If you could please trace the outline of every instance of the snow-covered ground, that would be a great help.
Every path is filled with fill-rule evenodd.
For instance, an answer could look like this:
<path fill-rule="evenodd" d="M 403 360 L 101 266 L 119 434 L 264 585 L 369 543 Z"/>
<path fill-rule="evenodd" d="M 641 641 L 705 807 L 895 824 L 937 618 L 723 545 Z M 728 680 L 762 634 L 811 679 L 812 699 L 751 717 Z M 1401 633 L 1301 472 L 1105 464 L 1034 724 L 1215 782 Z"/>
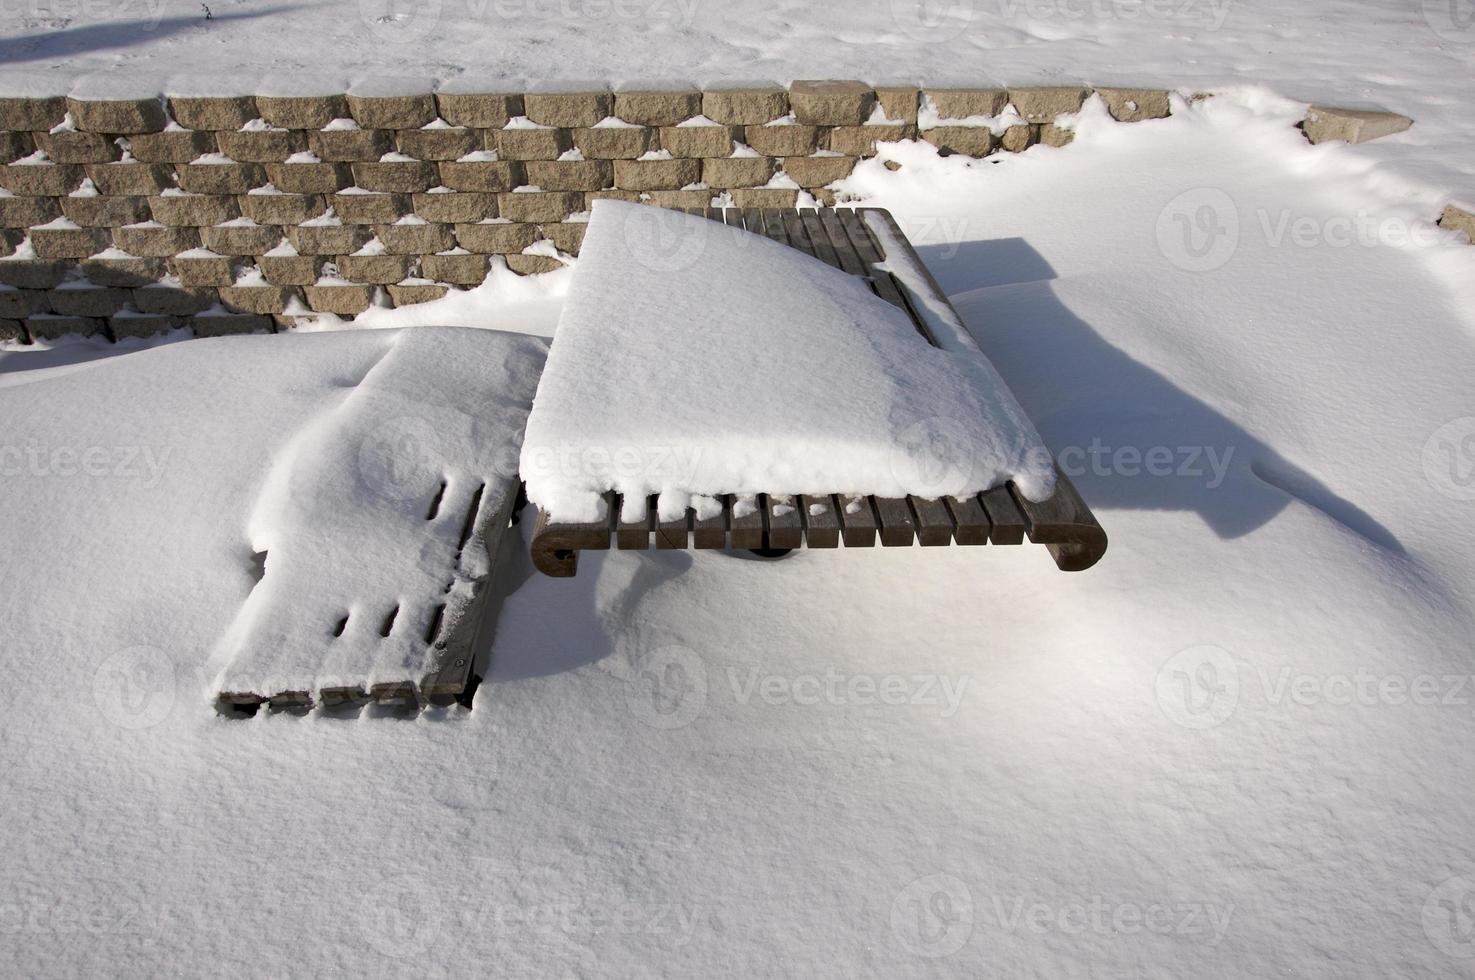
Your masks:
<path fill-rule="evenodd" d="M 1259 97 L 1217 99 L 1162 121 L 1122 127 L 1085 116 L 1076 144 L 981 164 L 906 145 L 857 170 L 851 189 L 895 213 L 1112 535 L 1112 551 L 1089 573 L 1062 575 L 1039 548 L 803 552 L 775 564 L 713 553 L 586 554 L 574 580 L 539 577 L 520 550 L 506 565 L 490 675 L 471 712 L 220 720 L 208 709 L 201 667 L 253 584 L 247 532 L 256 497 L 282 450 L 401 336 L 388 330 L 193 341 L 125 351 L 85 343 L 0 355 L 0 414 L 6 419 L 3 666 L 11 694 L 0 733 L 0 924 L 9 972 L 27 976 L 266 974 L 583 975 L 1418 976 L 1472 975 L 1475 889 L 1475 682 L 1470 657 L 1475 442 L 1474 251 L 1416 221 L 1423 211 L 1345 146 L 1309 147 L 1292 128 L 1297 107 Z M 483 291 L 488 326 L 557 302 L 557 286 L 498 309 Z"/>

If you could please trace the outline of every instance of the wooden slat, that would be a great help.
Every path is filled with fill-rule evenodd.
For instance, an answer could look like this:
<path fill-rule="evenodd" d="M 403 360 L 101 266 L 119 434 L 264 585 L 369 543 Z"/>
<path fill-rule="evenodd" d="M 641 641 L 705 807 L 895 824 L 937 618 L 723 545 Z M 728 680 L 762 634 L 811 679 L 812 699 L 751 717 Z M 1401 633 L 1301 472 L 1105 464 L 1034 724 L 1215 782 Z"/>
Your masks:
<path fill-rule="evenodd" d="M 647 498 L 644 516 L 632 520 L 626 513 L 622 502 L 616 529 L 616 544 L 620 550 L 647 550 L 650 546 L 651 536 L 654 532 L 655 510 L 655 495 Z"/>
<path fill-rule="evenodd" d="M 979 499 L 991 522 L 990 540 L 996 545 L 1019 545 L 1023 543 L 1025 532 L 1025 518 L 1006 487 L 1000 486 L 981 494 Z"/>
<path fill-rule="evenodd" d="M 909 496 L 907 500 L 911 507 L 917 530 L 917 539 L 920 545 L 927 547 L 948 546 L 952 541 L 954 527 L 951 516 L 943 501 Z"/>
<path fill-rule="evenodd" d="M 870 278 L 872 271 L 869 264 L 862 260 L 855 246 L 841 224 L 839 217 L 831 208 L 816 212 L 806 212 L 806 226 L 810 228 L 812 236 L 818 233 L 813 230 L 816 224 L 820 227 L 834 249 L 841 268 L 845 272 L 865 278 Z"/>
<path fill-rule="evenodd" d="M 936 339 L 916 309 L 904 286 L 892 274 L 876 269 L 876 264 L 884 261 L 884 256 L 860 214 L 852 209 L 843 209 L 837 212 L 837 219 L 844 234 L 848 237 L 865 267 L 868 280 L 879 297 L 905 311 L 919 334 L 933 346 L 938 346 Z"/>
<path fill-rule="evenodd" d="M 767 237 L 781 244 L 789 245 L 790 241 L 784 227 L 784 220 L 781 212 L 773 210 L 763 210 L 758 212 L 759 227 Z M 754 229 L 751 224 L 748 229 Z"/>
<path fill-rule="evenodd" d="M 601 520 L 588 523 L 550 523 L 546 513 L 541 512 L 534 528 L 530 555 L 536 567 L 546 574 L 556 577 L 568 577 L 576 574 L 577 553 L 582 550 L 599 550 L 608 549 L 613 526 L 613 493 L 605 493 L 606 514 Z M 514 496 L 505 503 L 509 519 Z"/>
<path fill-rule="evenodd" d="M 875 547 L 878 525 L 871 497 L 837 497 L 841 505 L 837 512 L 842 528 L 842 537 L 846 548 L 867 547 Z"/>
<path fill-rule="evenodd" d="M 762 509 L 755 501 L 751 512 L 740 517 L 737 513 L 737 500 L 734 498 L 730 529 L 731 548 L 754 550 L 763 548 L 764 520 Z"/>
<path fill-rule="evenodd" d="M 696 549 L 721 549 L 726 547 L 728 522 L 730 518 L 731 496 L 727 495 L 722 498 L 722 510 L 714 517 L 694 520 L 692 535 L 692 546 Z"/>
<path fill-rule="evenodd" d="M 1011 483 L 1008 488 L 1024 516 L 1030 541 L 1045 545 L 1062 571 L 1079 571 L 1091 567 L 1101 558 L 1107 548 L 1107 536 L 1067 476 L 1056 467 L 1056 485 L 1053 495 L 1046 501 L 1034 502 L 1023 496 Z"/>
<path fill-rule="evenodd" d="M 766 547 L 776 549 L 792 549 L 802 547 L 803 541 L 803 524 L 796 505 L 792 500 L 786 504 L 780 495 L 762 495 L 764 505 L 767 528 Z"/>
<path fill-rule="evenodd" d="M 880 539 L 883 547 L 899 547 L 911 545 L 915 537 L 916 529 L 910 507 L 904 498 L 893 498 L 873 497 L 880 528 Z"/>
<path fill-rule="evenodd" d="M 988 542 L 991 528 L 991 524 L 987 514 L 976 497 L 963 498 L 947 497 L 944 501 L 954 521 L 954 539 L 958 545 L 983 545 Z"/>
<path fill-rule="evenodd" d="M 657 516 L 656 535 L 656 549 L 661 550 L 686 550 L 689 545 L 689 535 L 693 514 L 692 509 L 688 508 L 678 517 L 669 521 L 661 521 Z"/>
<path fill-rule="evenodd" d="M 842 268 L 841 262 L 818 217 L 812 209 L 801 212 L 796 211 L 794 220 L 786 220 L 786 228 L 790 230 L 791 241 L 798 241 L 794 238 L 793 227 L 796 222 L 802 228 L 808 243 L 806 251 L 835 268 Z"/>
<path fill-rule="evenodd" d="M 810 548 L 837 548 L 839 544 L 840 526 L 836 511 L 836 501 L 832 495 L 812 496 L 801 495 L 796 498 L 797 507 L 804 526 L 805 545 Z M 818 513 L 813 513 L 811 509 L 817 506 L 824 509 Z"/>

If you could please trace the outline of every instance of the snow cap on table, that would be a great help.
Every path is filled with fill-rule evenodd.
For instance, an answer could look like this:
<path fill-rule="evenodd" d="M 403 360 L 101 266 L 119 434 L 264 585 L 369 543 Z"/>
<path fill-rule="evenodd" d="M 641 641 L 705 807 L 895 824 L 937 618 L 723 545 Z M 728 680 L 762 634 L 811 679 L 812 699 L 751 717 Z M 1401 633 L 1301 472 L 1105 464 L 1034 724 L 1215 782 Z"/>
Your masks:
<path fill-rule="evenodd" d="M 1054 465 L 1038 434 L 991 364 L 976 350 L 942 350 L 927 344 L 902 310 L 873 296 L 861 280 L 759 235 L 677 212 L 604 199 L 595 203 L 569 296 L 531 414 L 520 463 L 530 499 L 560 521 L 589 521 L 602 516 L 601 493 L 613 489 L 635 500 L 660 493 L 662 513 L 680 512 L 693 496 L 779 494 L 967 495 L 1012 480 L 1027 497 L 1043 500 L 1053 492 Z"/>

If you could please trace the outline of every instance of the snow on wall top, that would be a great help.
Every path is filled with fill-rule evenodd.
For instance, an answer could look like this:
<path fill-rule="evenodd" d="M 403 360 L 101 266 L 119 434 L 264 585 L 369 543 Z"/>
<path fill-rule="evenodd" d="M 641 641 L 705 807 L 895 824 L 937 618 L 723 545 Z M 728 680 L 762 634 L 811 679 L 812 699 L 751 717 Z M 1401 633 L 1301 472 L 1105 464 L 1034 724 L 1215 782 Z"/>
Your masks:
<path fill-rule="evenodd" d="M 1012 478 L 1029 497 L 1042 500 L 1054 490 L 1051 457 L 1007 386 L 979 352 L 933 349 L 899 309 L 875 297 L 860 280 L 767 238 L 677 212 L 601 199 L 594 207 L 576 273 L 529 420 L 520 466 L 530 499 L 560 521 L 591 521 L 602 515 L 601 493 L 612 488 L 635 500 L 660 492 L 663 516 L 713 506 L 703 498 L 726 493 L 845 493 L 932 497 L 985 490 Z"/>

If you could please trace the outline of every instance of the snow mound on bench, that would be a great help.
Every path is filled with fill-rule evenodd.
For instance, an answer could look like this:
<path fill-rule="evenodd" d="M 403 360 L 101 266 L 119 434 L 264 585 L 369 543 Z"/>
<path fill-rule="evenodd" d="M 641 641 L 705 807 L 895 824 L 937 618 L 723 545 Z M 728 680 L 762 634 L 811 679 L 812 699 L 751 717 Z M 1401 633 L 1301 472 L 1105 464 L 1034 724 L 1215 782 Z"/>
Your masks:
<path fill-rule="evenodd" d="M 997 372 L 979 351 L 949 352 L 929 346 L 902 311 L 875 296 L 860 279 L 759 235 L 669 210 L 602 199 L 595 204 L 575 275 L 528 423 L 520 464 L 530 499 L 558 521 L 593 521 L 603 516 L 602 493 L 612 489 L 637 500 L 658 492 L 661 516 L 670 518 L 714 495 L 851 493 L 934 498 L 980 492 L 1011 480 L 1032 500 L 1053 493 L 1054 467 L 1039 435 Z"/>

